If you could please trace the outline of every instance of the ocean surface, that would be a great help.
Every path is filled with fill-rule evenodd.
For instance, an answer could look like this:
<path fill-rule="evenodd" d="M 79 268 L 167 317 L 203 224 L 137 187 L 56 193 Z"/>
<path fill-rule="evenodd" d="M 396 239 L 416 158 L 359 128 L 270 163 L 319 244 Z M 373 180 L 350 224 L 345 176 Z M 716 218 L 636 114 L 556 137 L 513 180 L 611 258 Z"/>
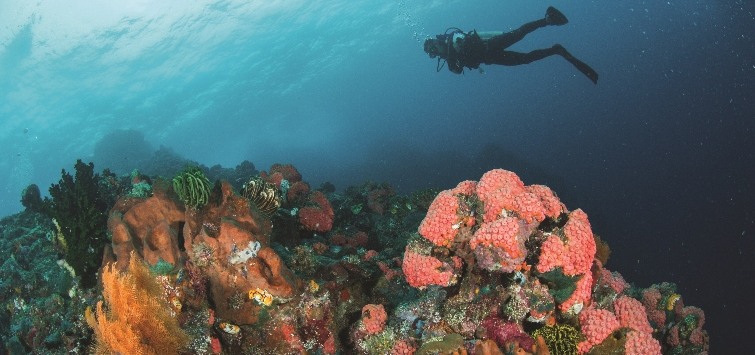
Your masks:
<path fill-rule="evenodd" d="M 753 348 L 755 228 L 755 6 L 749 1 L 421 1 L 417 0 L 124 1 L 117 2 L 0 0 L 0 143 L 6 153 L 0 156 L 0 217 L 21 211 L 20 192 L 32 182 L 44 191 L 80 158 L 125 175 L 160 146 L 208 166 L 218 164 L 231 167 L 246 159 L 262 170 L 274 163 L 294 164 L 314 186 L 329 180 L 340 190 L 369 180 L 389 183 L 402 194 L 428 187 L 445 189 L 497 167 L 517 172 L 527 184 L 548 184 L 570 209 L 583 208 L 596 231 L 613 249 L 609 266 L 640 287 L 667 280 L 677 283 L 686 303 L 705 309 L 713 354 L 740 353 Z M 451 27 L 482 31 L 507 31 L 542 16 L 550 4 L 570 18 L 567 25 L 540 29 L 509 49 L 526 52 L 558 43 L 597 70 L 601 78 L 595 86 L 559 56 L 519 67 L 487 66 L 457 76 L 445 69 L 436 72 L 436 61 L 423 52 L 422 41 Z M 111 139 L 123 130 L 132 130 L 129 139 Z"/>

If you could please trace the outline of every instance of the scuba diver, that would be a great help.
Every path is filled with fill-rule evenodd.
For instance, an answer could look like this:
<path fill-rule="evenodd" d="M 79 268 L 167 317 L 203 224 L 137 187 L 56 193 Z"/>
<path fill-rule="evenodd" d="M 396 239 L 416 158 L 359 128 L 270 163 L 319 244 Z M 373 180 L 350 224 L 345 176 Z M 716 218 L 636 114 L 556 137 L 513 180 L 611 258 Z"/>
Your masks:
<path fill-rule="evenodd" d="M 504 50 L 524 38 L 528 34 L 539 28 L 551 25 L 560 26 L 568 23 L 568 19 L 558 10 L 553 7 L 548 7 L 544 18 L 524 24 L 519 28 L 510 32 L 479 32 L 475 30 L 465 33 L 457 28 L 449 28 L 444 34 L 438 35 L 434 38 L 428 38 L 424 43 L 424 50 L 432 58 L 438 58 L 438 64 L 435 70 L 440 71 L 447 61 L 449 71 L 458 74 L 463 73 L 464 66 L 470 69 L 478 69 L 481 64 L 495 64 L 511 66 L 526 64 L 554 55 L 560 55 L 597 85 L 598 73 L 589 66 L 572 55 L 561 44 L 556 44 L 549 48 L 535 50 L 528 53 L 523 53 Z"/>

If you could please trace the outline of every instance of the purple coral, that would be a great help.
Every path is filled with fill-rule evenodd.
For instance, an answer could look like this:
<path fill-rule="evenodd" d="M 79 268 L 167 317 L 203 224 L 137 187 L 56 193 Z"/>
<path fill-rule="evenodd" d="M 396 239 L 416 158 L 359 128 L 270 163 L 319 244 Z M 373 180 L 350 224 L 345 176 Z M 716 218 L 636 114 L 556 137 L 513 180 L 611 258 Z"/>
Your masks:
<path fill-rule="evenodd" d="M 488 338 L 496 342 L 501 349 L 506 349 L 515 344 L 526 351 L 531 353 L 534 341 L 530 336 L 523 331 L 520 324 L 513 322 L 507 322 L 495 316 L 490 316 L 483 321 L 481 325 L 485 330 Z"/>

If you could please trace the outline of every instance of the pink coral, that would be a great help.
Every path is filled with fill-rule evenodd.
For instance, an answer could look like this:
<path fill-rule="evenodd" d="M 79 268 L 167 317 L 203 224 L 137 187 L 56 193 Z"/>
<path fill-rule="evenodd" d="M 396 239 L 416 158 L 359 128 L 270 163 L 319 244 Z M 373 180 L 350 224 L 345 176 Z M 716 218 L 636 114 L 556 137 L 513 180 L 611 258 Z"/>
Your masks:
<path fill-rule="evenodd" d="M 454 261 L 455 266 L 444 262 L 434 257 L 420 254 L 412 251 L 407 246 L 402 264 L 402 269 L 409 285 L 416 288 L 423 289 L 429 285 L 450 286 L 456 282 L 456 270 L 458 266 L 458 256 Z"/>
<path fill-rule="evenodd" d="M 668 330 L 668 332 L 666 338 L 666 343 L 672 347 L 676 347 L 680 345 L 681 343 L 678 326 L 675 326 Z"/>
<path fill-rule="evenodd" d="M 352 235 L 350 239 L 347 243 L 347 245 L 357 248 L 361 247 L 365 247 L 368 243 L 369 237 L 367 233 L 363 231 L 359 231 Z"/>
<path fill-rule="evenodd" d="M 613 305 L 615 313 L 622 327 L 627 327 L 642 332 L 651 334 L 653 330 L 649 323 L 644 307 L 641 302 L 633 298 L 626 296 L 621 296 L 614 301 Z"/>
<path fill-rule="evenodd" d="M 523 262 L 527 254 L 527 250 L 525 244 L 526 239 L 531 231 L 531 229 L 524 226 L 520 220 L 514 217 L 505 218 L 482 224 L 470 241 L 470 248 L 474 250 L 482 267 L 491 270 L 507 272 L 512 272 Z M 488 259 L 493 259 L 488 262 L 484 262 Z"/>
<path fill-rule="evenodd" d="M 615 294 L 620 294 L 630 286 L 628 284 L 620 274 L 601 267 L 599 273 L 598 272 L 599 277 L 597 282 L 599 286 L 606 287 L 612 290 Z"/>
<path fill-rule="evenodd" d="M 658 328 L 662 327 L 666 321 L 666 313 L 661 304 L 658 304 L 662 301 L 663 297 L 659 289 L 655 287 L 646 288 L 642 293 L 642 301 L 649 320 Z"/>
<path fill-rule="evenodd" d="M 559 305 L 559 308 L 564 312 L 579 313 L 583 306 L 588 305 L 591 299 L 592 282 L 593 280 L 592 274 L 588 272 L 583 275 L 577 282 L 576 289 L 569 298 Z"/>
<path fill-rule="evenodd" d="M 403 339 L 395 342 L 390 354 L 397 355 L 412 355 L 416 352 L 417 348 L 408 341 Z"/>
<path fill-rule="evenodd" d="M 620 327 L 620 323 L 613 313 L 607 310 L 601 309 L 589 308 L 582 311 L 579 315 L 579 319 L 582 333 L 586 339 L 578 344 L 578 349 L 580 353 L 586 353 L 594 346 L 602 342 L 614 331 Z"/>
<path fill-rule="evenodd" d="M 540 199 L 537 195 L 525 191 L 520 193 L 514 197 L 512 211 L 516 213 L 520 218 L 529 223 L 537 222 L 537 223 L 541 222 L 545 219 L 546 215 L 545 216 L 546 211 Z"/>
<path fill-rule="evenodd" d="M 526 187 L 526 191 L 537 196 L 543 206 L 543 210 L 546 216 L 554 219 L 558 217 L 562 212 L 566 212 L 567 210 L 563 203 L 558 198 L 554 192 L 549 187 L 542 185 L 531 185 Z"/>
<path fill-rule="evenodd" d="M 695 328 L 689 333 L 689 337 L 688 339 L 691 344 L 698 346 L 707 346 L 707 334 L 702 328 L 705 322 L 705 316 L 703 310 L 697 307 L 691 306 L 685 306 L 679 313 L 679 319 L 683 319 L 692 316 L 696 319 Z M 675 325 L 674 328 L 679 328 L 681 322 Z"/>
<path fill-rule="evenodd" d="M 556 196 L 548 187 L 540 185 L 525 186 L 515 173 L 501 169 L 494 169 L 484 174 L 477 186 L 477 195 L 484 204 L 484 221 L 488 222 L 496 219 L 500 216 L 508 216 L 510 212 L 528 223 L 541 222 L 547 217 L 555 218 L 565 211 L 565 207 Z"/>
<path fill-rule="evenodd" d="M 567 239 L 567 246 L 568 250 L 569 264 L 564 266 L 564 272 L 568 275 L 575 275 L 589 272 L 593 262 L 596 251 L 596 245 L 588 218 L 586 213 L 579 208 L 569 214 L 569 219 L 564 227 L 564 233 Z"/>
<path fill-rule="evenodd" d="M 593 262 L 596 251 L 596 245 L 587 216 L 581 209 L 577 209 L 569 214 L 569 218 L 563 229 L 566 242 L 555 236 L 548 237 L 541 247 L 541 252 L 537 269 L 540 273 L 550 271 L 556 267 L 562 267 L 564 274 L 572 276 L 587 273 L 589 272 Z"/>
<path fill-rule="evenodd" d="M 327 232 L 332 228 L 334 212 L 326 196 L 321 191 L 315 191 L 309 195 L 309 199 L 311 205 L 301 208 L 298 213 L 300 222 L 305 229 L 316 232 Z"/>
<path fill-rule="evenodd" d="M 661 354 L 661 347 L 658 341 L 649 333 L 638 331 L 631 331 L 627 333 L 627 339 L 625 345 L 625 354 L 630 355 L 657 355 Z"/>
<path fill-rule="evenodd" d="M 474 194 L 477 186 L 477 181 L 467 180 L 459 183 L 456 187 L 451 190 L 452 193 L 457 194 L 470 196 Z"/>
<path fill-rule="evenodd" d="M 282 180 L 284 180 L 283 174 L 279 172 L 268 174 L 264 172 L 263 171 L 260 175 L 264 180 L 273 184 L 277 187 L 276 188 L 280 189 L 281 184 Z"/>
<path fill-rule="evenodd" d="M 457 211 L 459 207 L 458 197 L 454 194 L 452 190 L 445 190 L 438 194 L 431 204 L 425 217 L 419 227 L 419 234 L 436 245 L 441 246 L 449 246 L 454 239 L 458 230 L 458 224 L 460 219 L 457 215 Z"/>
<path fill-rule="evenodd" d="M 382 304 L 367 304 L 362 308 L 361 329 L 368 335 L 372 335 L 381 332 L 384 328 L 387 321 L 387 314 Z"/>
<path fill-rule="evenodd" d="M 555 235 L 550 235 L 541 245 L 541 252 L 539 256 L 539 260 L 537 266 L 537 270 L 542 273 L 545 273 L 565 264 L 568 260 L 566 247 L 559 237 Z"/>
<path fill-rule="evenodd" d="M 506 210 L 512 211 L 515 207 L 514 199 L 518 195 L 526 191 L 523 183 L 515 173 L 501 169 L 495 169 L 487 172 L 482 176 L 477 186 L 476 192 L 480 200 L 484 205 L 484 213 L 483 220 L 487 222 L 495 220 Z"/>

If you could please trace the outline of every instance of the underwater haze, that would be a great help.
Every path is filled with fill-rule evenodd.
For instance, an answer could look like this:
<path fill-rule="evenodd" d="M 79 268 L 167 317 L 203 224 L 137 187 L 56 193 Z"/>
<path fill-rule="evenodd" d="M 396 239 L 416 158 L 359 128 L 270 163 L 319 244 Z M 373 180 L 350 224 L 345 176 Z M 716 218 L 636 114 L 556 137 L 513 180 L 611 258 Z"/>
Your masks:
<path fill-rule="evenodd" d="M 550 185 L 569 209 L 581 208 L 589 214 L 593 228 L 613 249 L 610 265 L 643 288 L 665 279 L 676 282 L 687 303 L 705 309 L 713 353 L 737 353 L 754 347 L 745 340 L 755 332 L 752 271 L 755 254 L 755 9 L 749 1 L 532 1 L 347 0 L 189 1 L 48 1 L 0 0 L 0 143 L 7 152 L 0 157 L 0 217 L 21 211 L 20 192 L 32 182 L 44 191 L 80 158 L 125 174 L 139 166 L 140 156 L 164 147 L 201 164 L 231 167 L 247 159 L 262 171 L 274 163 L 294 164 L 314 187 L 327 180 L 341 189 L 369 180 L 389 183 L 402 193 L 429 187 L 446 189 L 495 167 L 516 171 L 526 183 Z M 436 61 L 423 52 L 422 41 L 451 27 L 483 31 L 508 31 L 542 16 L 550 4 L 570 18 L 566 26 L 542 28 L 510 48 L 523 52 L 559 43 L 601 74 L 596 86 L 559 56 L 516 67 L 488 66 L 456 76 L 445 68 L 436 73 Z M 136 133 L 133 140 L 102 140 L 124 130 Z M 94 154 L 98 144 L 116 152 L 105 159 Z"/>

